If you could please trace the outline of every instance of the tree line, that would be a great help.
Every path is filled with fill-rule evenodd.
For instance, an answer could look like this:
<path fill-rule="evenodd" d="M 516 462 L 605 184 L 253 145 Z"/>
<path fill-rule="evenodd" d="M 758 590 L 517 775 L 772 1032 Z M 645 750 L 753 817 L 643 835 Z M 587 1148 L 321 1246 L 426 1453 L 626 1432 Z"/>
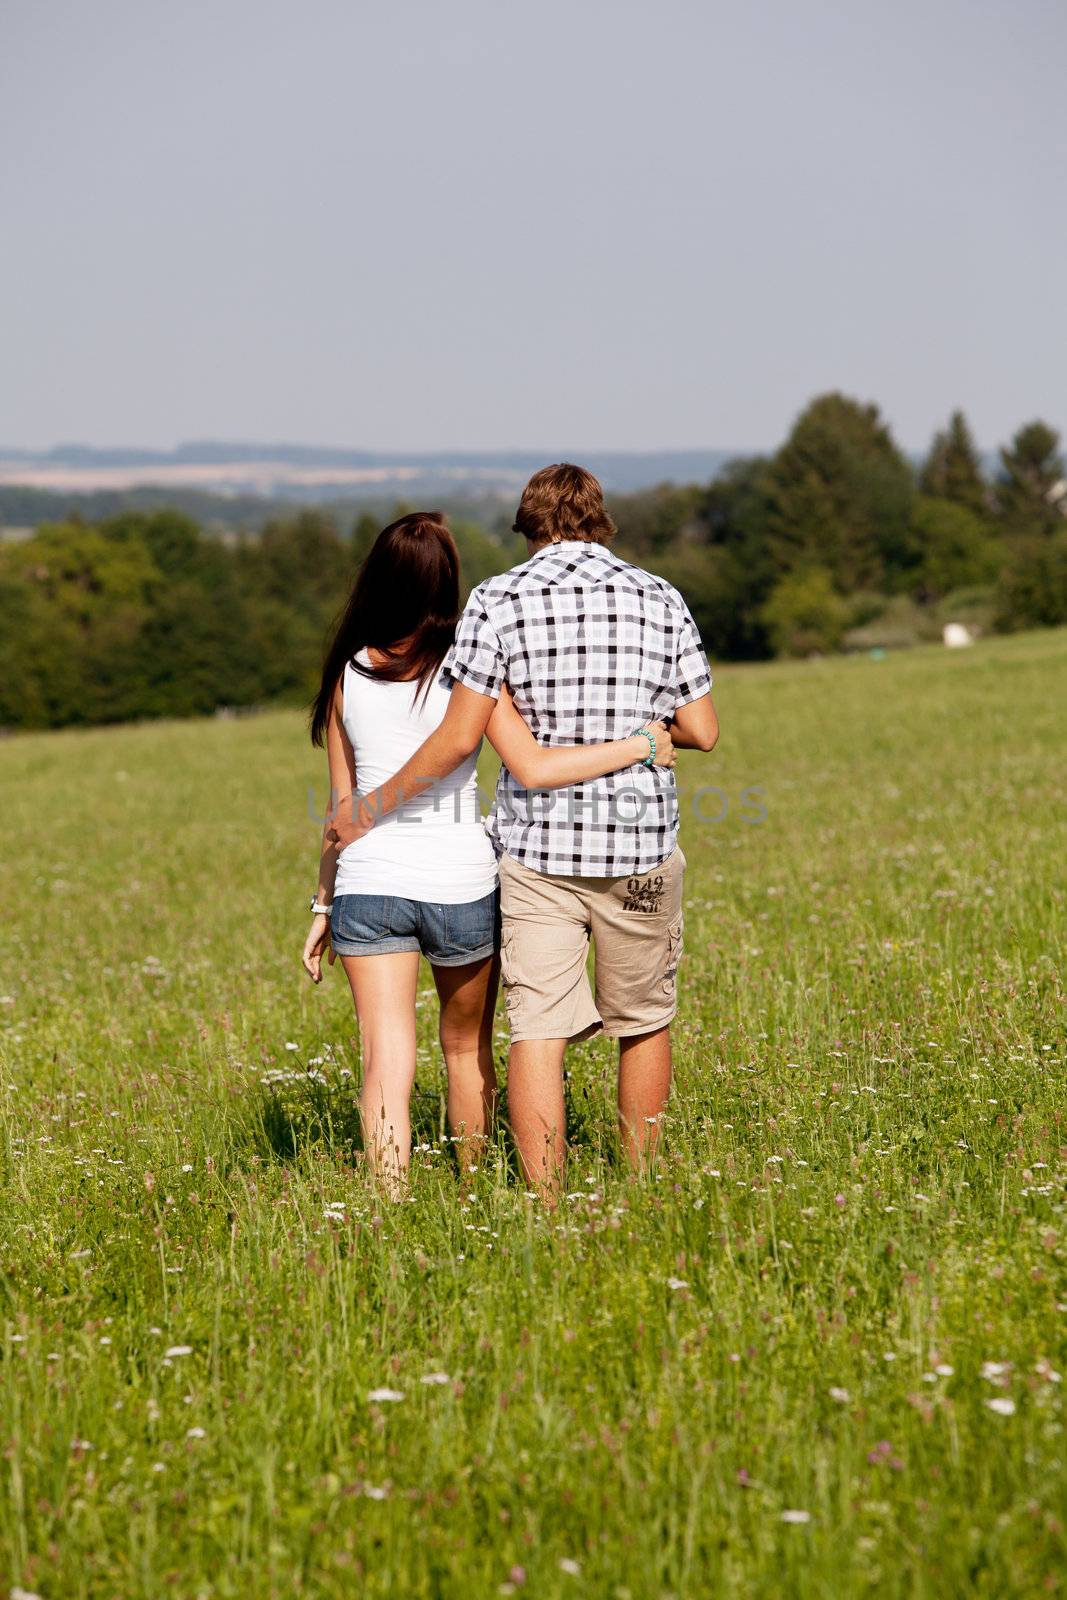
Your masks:
<path fill-rule="evenodd" d="M 996 474 L 986 475 L 964 416 L 956 412 L 917 469 L 897 446 L 876 407 L 831 393 L 810 403 L 777 453 L 734 460 L 709 484 L 660 488 L 611 498 L 620 552 L 664 575 L 684 593 L 714 659 L 741 659 L 901 645 L 936 636 L 948 619 L 1002 631 L 1067 622 L 1067 483 L 1057 434 L 1043 422 L 1028 423 L 1001 449 Z M 307 509 L 271 520 L 260 533 L 224 543 L 179 509 L 124 510 L 94 523 L 77 518 L 41 525 L 29 539 L 0 545 L 0 728 L 31 728 L 201 714 L 277 701 L 304 702 L 313 692 L 329 627 L 380 524 L 365 512 L 345 531 L 325 512 Z M 468 587 L 524 558 L 504 515 L 490 528 L 463 517 L 452 520 Z"/>
<path fill-rule="evenodd" d="M 96 523 L 73 521 L 41 526 L 31 538 L 0 546 L 0 728 L 33 728 L 209 714 L 221 709 L 307 701 L 316 687 L 327 630 L 346 597 L 356 569 L 379 531 L 378 520 L 362 515 L 346 537 L 327 514 L 308 509 L 269 523 L 259 534 L 227 544 L 207 534 L 182 511 L 127 512 Z M 475 524 L 453 525 L 469 583 L 509 564 L 501 545 Z"/>
<path fill-rule="evenodd" d="M 1067 623 L 1067 481 L 1057 433 L 1042 421 L 1027 424 L 1000 450 L 996 474 L 987 476 L 964 415 L 956 411 L 917 468 L 896 445 L 877 408 L 834 393 L 812 401 L 775 455 L 734 460 L 706 487 L 662 487 L 613 504 L 625 549 L 675 583 L 686 596 L 710 650 L 721 658 L 748 659 L 908 644 L 939 636 L 944 622 L 957 619 L 985 632 Z"/>

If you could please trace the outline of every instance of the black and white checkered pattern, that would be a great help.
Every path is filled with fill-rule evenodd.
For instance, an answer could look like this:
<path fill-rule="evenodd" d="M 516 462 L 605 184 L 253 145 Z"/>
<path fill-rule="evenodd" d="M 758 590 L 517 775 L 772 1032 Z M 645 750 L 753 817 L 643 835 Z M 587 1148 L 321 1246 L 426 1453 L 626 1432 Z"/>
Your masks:
<path fill-rule="evenodd" d="M 542 746 L 567 746 L 625 738 L 648 719 L 669 719 L 677 707 L 708 693 L 712 679 L 695 624 L 680 594 L 667 582 L 618 558 L 608 548 L 592 542 L 564 542 L 544 547 L 523 564 L 478 586 L 472 593 L 443 669 L 446 677 L 494 698 L 506 682 L 518 709 Z M 614 877 L 647 872 L 667 858 L 677 843 L 678 807 L 673 771 L 636 765 L 606 777 L 554 791 L 526 791 L 502 768 L 488 827 L 499 849 L 536 871 L 570 876 Z"/>

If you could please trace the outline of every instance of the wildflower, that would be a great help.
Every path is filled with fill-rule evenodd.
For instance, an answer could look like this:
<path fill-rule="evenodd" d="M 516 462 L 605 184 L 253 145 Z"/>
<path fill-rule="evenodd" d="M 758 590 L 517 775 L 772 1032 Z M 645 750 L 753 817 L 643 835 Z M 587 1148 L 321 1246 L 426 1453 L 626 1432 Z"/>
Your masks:
<path fill-rule="evenodd" d="M 439 1371 L 424 1374 L 419 1381 L 424 1385 L 435 1386 L 440 1386 L 448 1384 L 451 1380 L 449 1374 Z"/>
<path fill-rule="evenodd" d="M 985 1361 L 982 1366 L 980 1375 L 988 1381 L 996 1383 L 1001 1381 L 1010 1370 L 1010 1364 L 997 1361 Z"/>
<path fill-rule="evenodd" d="M 988 1399 L 984 1402 L 987 1408 L 999 1415 L 1010 1416 L 1014 1414 L 1016 1410 L 1015 1401 L 1009 1397 L 999 1396 Z"/>
<path fill-rule="evenodd" d="M 205 1429 L 199 1426 L 195 1426 L 188 1429 L 186 1436 L 189 1439 L 202 1439 L 206 1436 Z"/>
<path fill-rule="evenodd" d="M 188 1345 L 175 1345 L 168 1348 L 165 1352 L 165 1357 L 170 1358 L 187 1356 L 193 1353 L 193 1347 Z"/>
<path fill-rule="evenodd" d="M 405 1395 L 401 1392 L 388 1387 L 379 1387 L 368 1392 L 367 1398 L 369 1403 L 396 1403 L 404 1400 Z"/>
<path fill-rule="evenodd" d="M 685 1289 L 689 1287 L 688 1281 L 672 1276 L 667 1279 L 667 1286 L 673 1291 Z"/>
<path fill-rule="evenodd" d="M 954 1373 L 954 1367 L 947 1363 L 941 1363 L 935 1364 L 934 1371 L 938 1376 L 945 1377 L 951 1377 Z"/>
<path fill-rule="evenodd" d="M 285 1044 L 285 1050 L 292 1052 L 297 1051 L 299 1047 L 297 1043 L 287 1041 Z"/>
<path fill-rule="evenodd" d="M 377 1501 L 384 1501 L 388 1496 L 388 1489 L 384 1486 L 364 1485 L 361 1491 L 364 1497 Z"/>
<path fill-rule="evenodd" d="M 848 1404 L 851 1400 L 850 1392 L 845 1388 L 837 1386 L 831 1386 L 828 1392 L 831 1399 L 840 1404 Z"/>
<path fill-rule="evenodd" d="M 562 1557 L 558 1563 L 560 1571 L 568 1575 L 575 1576 L 579 1576 L 581 1572 L 581 1567 L 580 1563 L 572 1558 L 566 1557 Z"/>
<path fill-rule="evenodd" d="M 811 1519 L 810 1512 L 803 1509 L 786 1509 L 781 1512 L 780 1516 L 780 1520 L 785 1523 L 801 1525 L 809 1523 Z"/>

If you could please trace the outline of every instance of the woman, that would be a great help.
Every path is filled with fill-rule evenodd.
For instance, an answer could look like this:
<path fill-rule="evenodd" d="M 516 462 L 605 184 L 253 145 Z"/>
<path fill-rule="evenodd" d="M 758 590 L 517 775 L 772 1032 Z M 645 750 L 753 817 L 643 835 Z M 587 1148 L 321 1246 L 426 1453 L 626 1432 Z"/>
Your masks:
<path fill-rule="evenodd" d="M 454 635 L 459 609 L 459 558 L 441 513 L 413 513 L 394 522 L 381 533 L 362 566 L 328 652 L 311 717 L 311 740 L 328 751 L 331 799 L 303 963 L 314 983 L 322 980 L 322 956 L 340 957 L 350 983 L 362 1037 L 363 1069 L 360 1108 L 367 1161 L 393 1194 L 399 1191 L 410 1157 L 409 1103 L 416 1070 L 416 995 L 420 952 L 430 961 L 440 1003 L 440 1038 L 448 1074 L 448 1118 L 462 1167 L 472 1164 L 491 1127 L 497 1091 L 491 1033 L 498 977 L 499 903 L 495 854 L 479 818 L 474 754 L 441 783 L 387 816 L 338 856 L 327 837 L 333 818 L 402 767 L 444 717 L 449 693 L 438 674 Z M 550 788 L 590 779 L 654 756 L 657 764 L 671 766 L 675 757 L 667 728 L 659 722 L 625 740 L 570 748 L 541 748 L 504 692 L 488 726 L 488 736 L 504 763 L 527 787 Z"/>

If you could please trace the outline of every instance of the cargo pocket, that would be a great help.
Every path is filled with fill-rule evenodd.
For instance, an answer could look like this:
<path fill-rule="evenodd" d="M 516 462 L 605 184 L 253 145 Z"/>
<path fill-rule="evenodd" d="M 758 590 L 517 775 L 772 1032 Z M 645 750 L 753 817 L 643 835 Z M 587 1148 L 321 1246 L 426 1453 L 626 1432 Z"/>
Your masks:
<path fill-rule="evenodd" d="M 501 978 L 504 991 L 505 1003 L 509 1018 L 513 1018 L 519 999 L 519 993 L 516 982 L 514 947 L 514 934 L 509 928 L 502 933 L 500 954 L 501 970 Z"/>
<path fill-rule="evenodd" d="M 663 978 L 663 991 L 665 996 L 671 999 L 675 997 L 678 966 L 682 955 L 684 918 L 681 914 L 667 926 L 667 944 L 666 965 Z"/>

